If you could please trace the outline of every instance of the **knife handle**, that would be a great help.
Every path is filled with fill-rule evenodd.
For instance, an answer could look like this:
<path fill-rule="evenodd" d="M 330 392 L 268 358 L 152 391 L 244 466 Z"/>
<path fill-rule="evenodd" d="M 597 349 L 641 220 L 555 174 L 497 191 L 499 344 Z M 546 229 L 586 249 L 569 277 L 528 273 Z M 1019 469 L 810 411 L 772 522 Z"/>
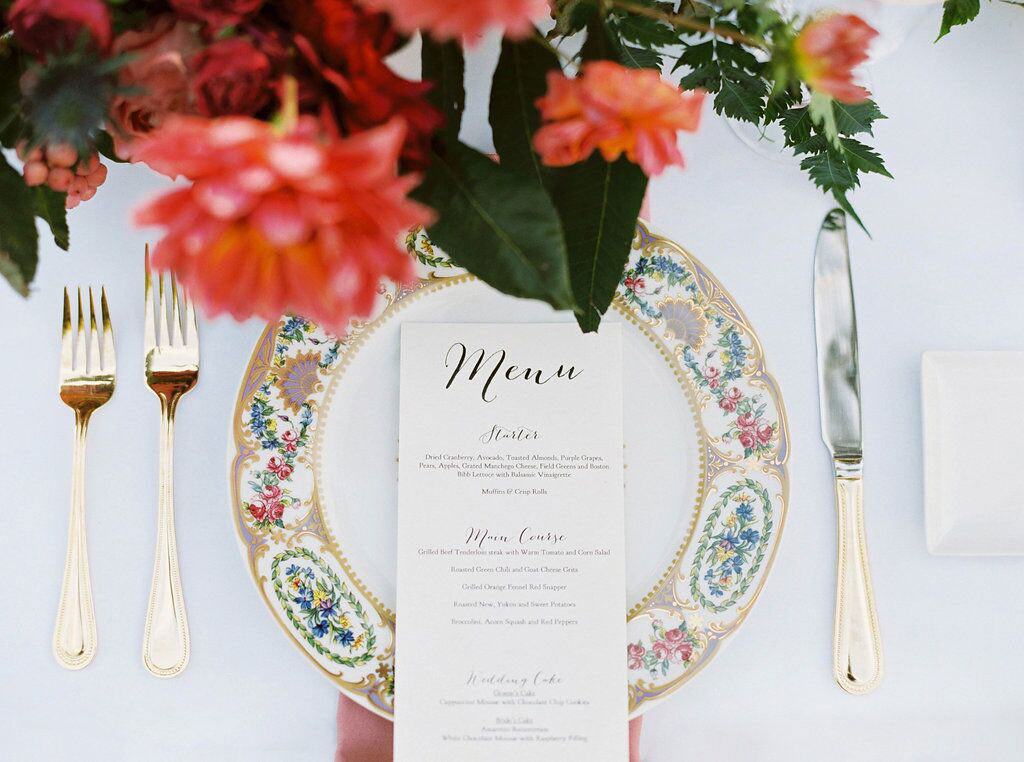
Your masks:
<path fill-rule="evenodd" d="M 834 627 L 834 649 L 833 656 L 834 676 L 840 687 L 852 694 L 862 694 L 870 691 L 878 685 L 883 675 L 883 662 L 881 644 L 868 561 L 862 502 L 863 491 L 860 462 L 836 461 L 835 481 L 837 502 L 838 552 L 837 587 Z"/>

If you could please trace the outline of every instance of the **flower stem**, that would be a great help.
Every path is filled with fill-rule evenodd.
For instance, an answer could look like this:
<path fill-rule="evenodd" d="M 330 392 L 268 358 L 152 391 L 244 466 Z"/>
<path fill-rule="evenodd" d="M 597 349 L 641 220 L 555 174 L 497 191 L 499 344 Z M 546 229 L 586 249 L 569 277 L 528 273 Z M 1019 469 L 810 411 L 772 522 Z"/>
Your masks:
<path fill-rule="evenodd" d="M 668 13 L 627 0 L 606 0 L 610 5 L 635 14 L 660 20 L 673 26 L 690 29 L 737 42 L 749 46 L 769 51 L 769 45 L 763 40 L 729 29 L 720 28 L 685 15 Z"/>

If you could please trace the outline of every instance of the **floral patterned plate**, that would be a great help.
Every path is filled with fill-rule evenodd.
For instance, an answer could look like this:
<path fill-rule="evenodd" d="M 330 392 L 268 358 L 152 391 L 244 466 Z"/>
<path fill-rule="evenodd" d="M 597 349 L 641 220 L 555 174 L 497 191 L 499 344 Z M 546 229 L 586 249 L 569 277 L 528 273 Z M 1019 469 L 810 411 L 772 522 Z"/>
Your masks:
<path fill-rule="evenodd" d="M 408 245 L 423 267 L 423 277 L 414 287 L 383 292 L 373 319 L 353 323 L 346 338 L 337 340 L 306 320 L 289 316 L 265 328 L 246 369 L 231 423 L 229 455 L 232 510 L 246 565 L 270 612 L 318 671 L 374 712 L 391 717 L 394 703 L 395 561 L 399 338 L 401 322 L 550 322 L 573 319 L 540 303 L 506 297 L 456 268 L 418 231 L 408 237 Z M 630 716 L 640 714 L 701 670 L 743 621 L 761 589 L 778 546 L 788 495 L 788 436 L 781 396 L 766 368 L 761 346 L 741 311 L 705 267 L 682 248 L 638 225 L 628 266 L 607 319 L 633 326 L 623 332 L 628 634 L 625 650 Z"/>

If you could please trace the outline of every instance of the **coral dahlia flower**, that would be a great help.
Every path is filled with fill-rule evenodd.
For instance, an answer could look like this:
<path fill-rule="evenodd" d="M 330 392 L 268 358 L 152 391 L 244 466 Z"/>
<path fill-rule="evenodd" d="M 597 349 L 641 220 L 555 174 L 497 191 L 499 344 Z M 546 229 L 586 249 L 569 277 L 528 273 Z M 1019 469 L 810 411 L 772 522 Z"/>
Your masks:
<path fill-rule="evenodd" d="M 413 226 L 430 223 L 430 210 L 405 198 L 418 179 L 415 175 L 397 176 L 396 167 L 406 128 L 399 119 L 344 139 L 324 140 L 315 117 L 300 117 L 294 129 L 282 134 L 269 124 L 247 117 L 232 116 L 209 120 L 181 115 L 170 120 L 136 151 L 136 159 L 167 175 L 184 175 L 192 184 L 169 191 L 136 211 L 135 224 L 164 226 L 166 233 L 152 253 L 156 268 L 173 270 L 209 315 L 225 312 L 240 320 L 256 315 L 271 321 L 287 310 L 298 313 L 342 334 L 350 317 L 368 315 L 382 277 L 405 282 L 413 276 L 412 260 L 398 245 L 398 237 Z"/>
<path fill-rule="evenodd" d="M 683 158 L 676 144 L 677 130 L 695 131 L 699 124 L 704 93 L 684 94 L 675 86 L 661 79 L 659 73 L 653 70 L 631 69 L 610 61 L 594 61 L 585 64 L 579 77 L 571 80 L 559 72 L 548 72 L 548 92 L 536 102 L 546 123 L 534 135 L 534 145 L 544 164 L 551 166 L 564 166 L 584 160 L 597 148 L 607 161 L 614 161 L 623 153 L 649 176 L 657 175 L 669 164 L 683 165 Z"/>
<path fill-rule="evenodd" d="M 797 70 L 812 89 L 825 93 L 843 102 L 850 103 L 862 102 L 870 95 L 869 91 L 853 82 L 853 69 L 867 59 L 867 50 L 871 41 L 878 35 L 877 31 L 856 15 L 848 14 L 833 14 L 809 22 L 801 31 L 794 42 L 793 49 Z"/>
<path fill-rule="evenodd" d="M 372 10 L 388 13 L 396 27 L 407 33 L 422 29 L 438 40 L 466 37 L 474 40 L 490 28 L 503 27 L 506 35 L 513 38 L 524 38 L 532 32 L 534 20 L 550 15 L 550 0 L 360 0 L 362 5 Z"/>

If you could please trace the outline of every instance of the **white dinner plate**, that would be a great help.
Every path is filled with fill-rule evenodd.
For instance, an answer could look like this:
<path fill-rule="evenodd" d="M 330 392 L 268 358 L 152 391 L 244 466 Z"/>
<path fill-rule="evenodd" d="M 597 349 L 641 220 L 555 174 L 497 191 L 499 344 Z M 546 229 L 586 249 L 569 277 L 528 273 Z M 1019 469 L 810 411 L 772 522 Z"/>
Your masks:
<path fill-rule="evenodd" d="M 392 716 L 394 698 L 395 552 L 400 324 L 404 322 L 550 322 L 574 319 L 539 302 L 507 297 L 456 268 L 418 231 L 407 242 L 424 270 L 415 287 L 383 293 L 373 318 L 355 323 L 340 341 L 301 318 L 285 317 L 265 329 L 246 369 L 232 419 L 229 452 L 231 506 L 246 564 L 270 612 L 318 670 L 354 698 L 381 715 Z M 604 320 L 623 322 L 626 543 L 629 641 L 625 648 L 630 716 L 640 714 L 698 672 L 742 622 L 764 583 L 779 541 L 788 495 L 788 437 L 781 397 L 750 326 L 729 295 L 696 259 L 640 224 L 616 299 Z"/>

